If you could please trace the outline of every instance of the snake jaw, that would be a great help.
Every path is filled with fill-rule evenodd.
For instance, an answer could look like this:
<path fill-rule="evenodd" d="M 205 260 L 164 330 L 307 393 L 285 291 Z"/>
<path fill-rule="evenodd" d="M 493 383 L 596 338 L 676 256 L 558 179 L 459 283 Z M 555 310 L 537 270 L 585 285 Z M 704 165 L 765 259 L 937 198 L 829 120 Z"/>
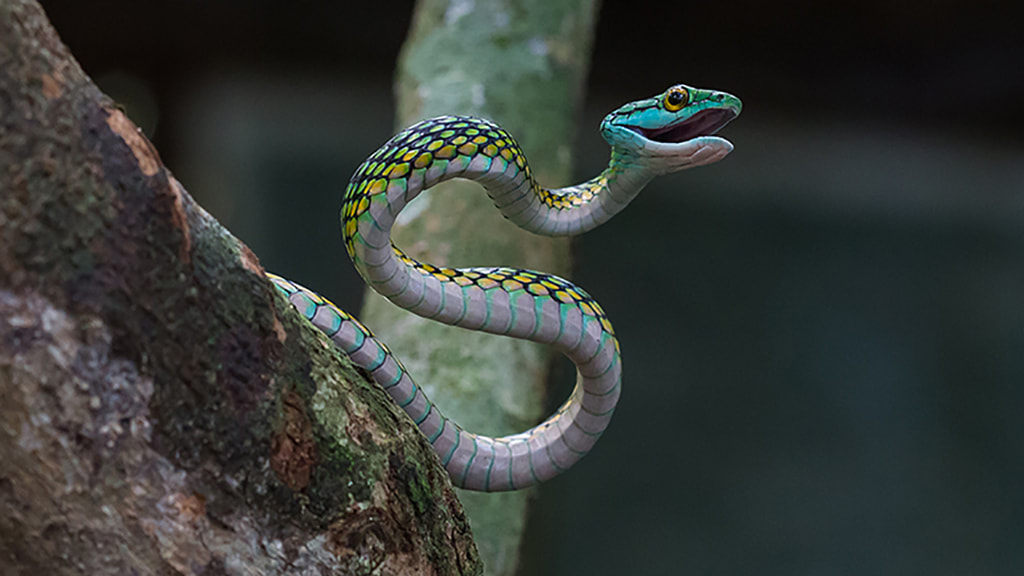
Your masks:
<path fill-rule="evenodd" d="M 636 126 L 624 125 L 629 129 L 652 141 L 666 144 L 681 143 L 702 136 L 713 136 L 727 124 L 738 116 L 738 112 L 731 108 L 707 108 L 699 111 L 681 121 L 658 128 L 647 128 Z"/>

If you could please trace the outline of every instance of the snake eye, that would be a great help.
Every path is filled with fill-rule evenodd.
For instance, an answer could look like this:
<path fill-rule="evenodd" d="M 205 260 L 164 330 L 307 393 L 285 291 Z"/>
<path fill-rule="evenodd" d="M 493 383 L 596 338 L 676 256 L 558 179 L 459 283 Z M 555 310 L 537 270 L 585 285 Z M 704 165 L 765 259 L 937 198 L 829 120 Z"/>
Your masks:
<path fill-rule="evenodd" d="M 670 112 L 675 112 L 683 108 L 689 102 L 689 93 L 684 87 L 676 87 L 669 90 L 665 95 L 663 103 L 666 110 Z"/>

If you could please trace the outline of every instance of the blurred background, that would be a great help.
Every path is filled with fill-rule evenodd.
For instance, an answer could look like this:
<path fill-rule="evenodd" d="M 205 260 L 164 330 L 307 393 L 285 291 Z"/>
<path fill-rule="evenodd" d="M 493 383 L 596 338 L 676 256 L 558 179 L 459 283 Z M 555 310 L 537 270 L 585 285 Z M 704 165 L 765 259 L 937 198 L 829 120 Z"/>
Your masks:
<path fill-rule="evenodd" d="M 604 305 L 622 341 L 626 373 L 622 401 L 605 439 L 575 469 L 536 490 L 521 574 L 1024 574 L 1024 128 L 1024 47 L 1021 9 L 1008 2 L 873 0 L 833 6 L 818 2 L 673 3 L 662 0 L 606 1 L 602 8 L 584 111 L 576 141 L 579 179 L 598 173 L 608 158 L 596 126 L 609 110 L 677 82 L 729 91 L 744 99 L 743 116 L 724 131 L 737 150 L 720 164 L 660 179 L 614 221 L 576 241 L 576 280 Z M 363 289 L 339 243 L 336 217 L 341 189 L 361 160 L 393 132 L 391 78 L 411 16 L 412 2 L 140 2 L 133 0 L 42 0 L 50 18 L 81 64 L 152 138 L 167 164 L 195 198 L 257 253 L 265 267 L 320 290 L 348 310 L 359 310 Z M 572 378 L 563 365 L 550 402 L 560 404 Z"/>

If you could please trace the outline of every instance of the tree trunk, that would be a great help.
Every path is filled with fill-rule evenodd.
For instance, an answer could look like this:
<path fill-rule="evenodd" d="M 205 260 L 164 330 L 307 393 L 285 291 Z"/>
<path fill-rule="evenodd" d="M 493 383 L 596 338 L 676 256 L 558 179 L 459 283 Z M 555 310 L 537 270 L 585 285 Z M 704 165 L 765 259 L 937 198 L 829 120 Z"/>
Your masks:
<path fill-rule="evenodd" d="M 119 109 L 94 86 L 61 43 L 34 0 L 0 1 L 0 569 L 3 574 L 474 574 L 482 570 L 465 516 L 436 457 L 409 419 L 271 288 L 256 257 L 197 205 L 161 163 L 156 151 Z"/>
<path fill-rule="evenodd" d="M 520 142 L 540 183 L 551 187 L 570 183 L 572 141 L 588 65 L 597 9 L 595 0 L 480 0 L 474 1 L 420 0 L 398 67 L 397 95 L 399 127 L 442 114 L 470 114 L 494 119 Z M 370 292 L 362 317 L 402 360 L 439 409 L 469 431 L 496 436 L 517 433 L 535 424 L 544 414 L 545 384 L 553 354 L 551 348 L 503 337 L 455 329 L 410 315 Z M 453 180 L 422 194 L 406 211 L 416 215 L 395 228 L 394 239 L 410 256 L 432 264 L 466 266 L 514 266 L 567 276 L 569 265 L 569 241 L 541 237 L 522 231 L 502 217 L 478 184 Z M 490 494 L 459 491 L 489 575 L 511 575 L 516 569 L 530 491 Z"/>

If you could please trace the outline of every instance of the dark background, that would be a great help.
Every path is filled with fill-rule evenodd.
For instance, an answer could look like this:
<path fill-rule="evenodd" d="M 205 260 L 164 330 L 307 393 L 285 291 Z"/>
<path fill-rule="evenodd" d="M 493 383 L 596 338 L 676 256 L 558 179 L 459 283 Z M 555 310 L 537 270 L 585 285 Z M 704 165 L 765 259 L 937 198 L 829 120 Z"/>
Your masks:
<path fill-rule="evenodd" d="M 738 149 L 721 164 L 661 179 L 615 220 L 578 241 L 576 280 L 600 300 L 614 321 L 624 349 L 625 389 L 615 422 L 595 451 L 569 473 L 539 488 L 527 537 L 523 574 L 1019 574 L 1024 572 L 1024 140 L 1024 49 L 1020 12 L 1012 3 L 891 0 L 832 6 L 818 2 L 677 2 L 636 0 L 603 5 L 578 143 L 580 179 L 599 171 L 608 154 L 595 129 L 602 115 L 623 102 L 655 93 L 678 81 L 730 91 L 744 99 L 744 115 L 725 131 Z M 266 267 L 317 288 L 351 310 L 359 307 L 361 288 L 337 240 L 336 206 L 342 185 L 366 154 L 393 132 L 390 84 L 394 62 L 408 26 L 412 3 L 43 0 L 49 16 L 79 61 L 152 137 L 166 162 L 194 196 L 257 252 Z"/>

